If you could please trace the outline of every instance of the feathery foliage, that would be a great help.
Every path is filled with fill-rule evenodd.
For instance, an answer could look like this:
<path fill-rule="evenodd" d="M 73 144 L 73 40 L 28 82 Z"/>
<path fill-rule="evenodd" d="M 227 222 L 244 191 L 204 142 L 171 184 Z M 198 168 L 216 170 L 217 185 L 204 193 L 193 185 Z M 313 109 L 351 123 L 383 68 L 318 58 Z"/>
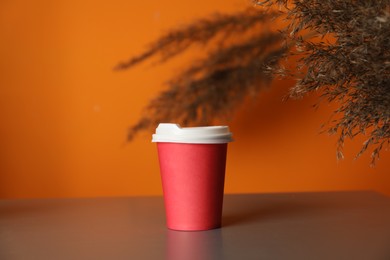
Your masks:
<path fill-rule="evenodd" d="M 373 165 L 383 147 L 389 147 L 390 140 L 390 0 L 367 1 L 363 0 L 270 0 L 254 1 L 260 8 L 253 8 L 228 15 L 218 15 L 208 19 L 199 20 L 179 30 L 173 30 L 156 41 L 143 53 L 117 66 L 117 69 L 126 69 L 154 56 L 158 56 L 160 62 L 164 62 L 197 44 L 203 46 L 209 45 L 214 46 L 205 59 L 192 64 L 168 83 L 168 89 L 164 91 L 155 99 L 151 101 L 143 117 L 129 130 L 129 140 L 139 131 L 155 127 L 160 122 L 174 121 L 188 125 L 203 125 L 211 123 L 215 118 L 227 117 L 246 97 L 257 93 L 271 82 L 274 76 L 294 75 L 298 82 L 290 91 L 290 97 L 298 98 L 315 91 L 320 91 L 323 100 L 337 103 L 338 107 L 332 120 L 326 124 L 329 133 L 338 135 L 337 158 L 343 158 L 342 149 L 346 138 L 353 138 L 358 135 L 365 135 L 367 139 L 357 157 L 370 147 Z M 294 71 L 287 71 L 280 63 L 281 59 L 298 53 L 302 57 L 298 62 L 298 68 Z M 272 20 L 282 16 L 287 20 L 287 26 L 279 31 L 274 29 L 264 29 Z M 279 6 L 279 12 L 273 11 L 275 6 Z M 242 39 L 237 42 L 231 39 Z"/>
<path fill-rule="evenodd" d="M 367 136 L 367 140 L 364 143 L 357 157 L 366 151 L 368 147 L 372 146 L 372 165 L 378 157 L 382 148 L 389 145 L 390 139 L 390 0 L 371 1 L 361 0 L 316 0 L 294 1 L 292 8 L 287 8 L 287 0 L 277 0 L 258 3 L 262 5 L 277 4 L 284 6 L 290 23 L 288 30 L 291 39 L 296 41 L 303 56 L 300 66 L 305 71 L 289 94 L 293 97 L 301 97 L 306 94 L 315 91 L 321 91 L 323 99 L 333 102 L 337 102 L 338 106 L 333 120 L 328 123 L 328 132 L 332 134 L 338 134 L 337 158 L 343 158 L 342 149 L 346 138 L 353 138 L 360 134 Z M 335 40 L 329 42 L 304 40 L 298 36 L 301 30 L 308 30 L 316 33 L 322 37 L 329 36 Z"/>
<path fill-rule="evenodd" d="M 175 122 L 185 125 L 207 125 L 217 118 L 227 118 L 236 107 L 249 95 L 254 95 L 262 89 L 271 83 L 271 75 L 263 68 L 273 66 L 286 52 L 286 48 L 282 45 L 283 39 L 281 33 L 269 31 L 265 25 L 279 16 L 280 12 L 265 12 L 252 7 L 241 12 L 230 15 L 224 15 L 218 14 L 208 19 L 202 19 L 182 28 L 170 32 L 151 44 L 145 52 L 132 58 L 128 61 L 119 64 L 116 69 L 120 70 L 127 69 L 147 59 L 156 56 L 159 62 L 164 62 L 183 52 L 189 48 L 197 45 L 208 50 L 207 57 L 201 60 L 192 62 L 187 68 L 167 83 L 168 88 L 162 92 L 147 106 L 144 114 L 138 122 L 129 129 L 128 137 L 129 141 L 140 131 L 155 128 L 159 122 Z"/>

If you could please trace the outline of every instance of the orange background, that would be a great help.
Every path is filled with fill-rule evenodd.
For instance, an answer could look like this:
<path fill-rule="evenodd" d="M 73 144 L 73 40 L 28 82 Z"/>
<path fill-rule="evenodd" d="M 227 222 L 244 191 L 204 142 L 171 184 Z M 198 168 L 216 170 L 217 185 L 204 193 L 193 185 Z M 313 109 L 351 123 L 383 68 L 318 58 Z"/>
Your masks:
<path fill-rule="evenodd" d="M 2 0 L 0 4 L 0 29 L 2 36 L 0 43 L 0 92 L 0 198 L 124 196 L 131 195 L 160 195 L 161 191 L 157 157 L 155 146 L 150 141 L 149 132 L 138 136 L 134 142 L 124 145 L 128 126 L 136 121 L 147 102 L 163 89 L 162 83 L 185 62 L 179 59 L 161 67 L 145 64 L 126 72 L 113 72 L 112 68 L 120 61 L 140 52 L 151 41 L 170 29 L 215 12 L 230 12 L 249 5 L 249 0 L 224 0 L 187 2 L 178 0 L 160 1 L 98 1 Z M 249 102 L 239 110 L 230 125 L 236 141 L 229 146 L 226 183 L 226 193 L 274 192 L 373 189 L 390 195 L 389 154 L 385 150 L 375 169 L 369 167 L 369 154 L 354 162 L 353 157 L 364 139 L 347 143 L 346 159 L 337 163 L 335 158 L 336 138 L 319 133 L 319 126 L 329 118 L 332 107 L 324 103 L 317 112 L 310 107 L 317 101 L 314 95 L 303 100 L 282 102 L 281 98 L 293 82 L 278 82 L 269 90 L 261 94 L 258 99 Z"/>

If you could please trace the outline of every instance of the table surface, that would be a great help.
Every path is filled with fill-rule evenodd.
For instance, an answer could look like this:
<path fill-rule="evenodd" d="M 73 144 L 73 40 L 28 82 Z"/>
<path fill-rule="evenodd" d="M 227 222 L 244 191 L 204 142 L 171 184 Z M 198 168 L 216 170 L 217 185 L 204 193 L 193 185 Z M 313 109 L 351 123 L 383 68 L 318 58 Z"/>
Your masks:
<path fill-rule="evenodd" d="M 390 198 L 371 191 L 355 191 L 353 192 L 325 192 L 225 195 L 222 228 L 208 231 L 192 232 L 173 231 L 166 228 L 165 223 L 163 199 L 159 197 L 130 197 L 106 198 L 60 199 L 0 200 L 0 259 L 168 259 L 178 260 L 255 259 L 319 259 L 390 260 Z"/>

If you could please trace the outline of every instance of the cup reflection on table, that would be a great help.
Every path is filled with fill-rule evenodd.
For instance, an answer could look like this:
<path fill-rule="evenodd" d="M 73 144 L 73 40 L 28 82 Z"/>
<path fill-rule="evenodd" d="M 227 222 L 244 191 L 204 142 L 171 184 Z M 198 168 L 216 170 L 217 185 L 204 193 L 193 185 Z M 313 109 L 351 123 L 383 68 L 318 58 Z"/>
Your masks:
<path fill-rule="evenodd" d="M 221 229 L 217 229 L 206 231 L 194 231 L 188 232 L 169 230 L 168 228 L 167 233 L 166 260 L 201 260 L 209 260 L 222 259 L 222 238 Z"/>

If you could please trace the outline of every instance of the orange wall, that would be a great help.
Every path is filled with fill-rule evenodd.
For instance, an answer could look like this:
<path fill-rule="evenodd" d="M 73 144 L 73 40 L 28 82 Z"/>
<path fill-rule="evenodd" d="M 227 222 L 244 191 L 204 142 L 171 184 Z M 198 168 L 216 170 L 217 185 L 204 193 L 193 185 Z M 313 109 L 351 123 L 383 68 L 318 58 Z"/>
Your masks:
<path fill-rule="evenodd" d="M 144 65 L 127 72 L 113 72 L 112 68 L 117 62 L 141 51 L 145 45 L 170 28 L 216 11 L 223 12 L 236 10 L 249 4 L 246 0 L 224 0 L 187 2 L 178 0 L 160 1 L 91 1 L 12 0 L 0 2 L 0 29 L 2 36 L 0 43 L 0 121 L 0 198 L 147 195 L 161 194 L 156 151 L 148 133 L 141 135 L 132 144 L 124 145 L 127 127 L 137 119 L 145 104 L 162 88 L 162 83 L 182 64 L 178 60 L 163 67 Z M 335 138 L 319 134 L 319 125 L 327 119 L 332 108 L 325 104 L 316 112 L 310 106 L 317 100 L 314 96 L 298 101 L 280 102 L 291 82 L 279 82 L 257 100 L 247 104 L 238 113 L 230 125 L 236 140 L 229 148 L 226 187 L 226 193 L 305 191 L 360 189 L 374 189 L 390 195 L 389 153 L 385 151 L 376 168 L 370 168 L 368 154 L 356 162 L 352 158 L 362 140 L 348 145 L 347 158 L 339 163 L 335 158 Z"/>

